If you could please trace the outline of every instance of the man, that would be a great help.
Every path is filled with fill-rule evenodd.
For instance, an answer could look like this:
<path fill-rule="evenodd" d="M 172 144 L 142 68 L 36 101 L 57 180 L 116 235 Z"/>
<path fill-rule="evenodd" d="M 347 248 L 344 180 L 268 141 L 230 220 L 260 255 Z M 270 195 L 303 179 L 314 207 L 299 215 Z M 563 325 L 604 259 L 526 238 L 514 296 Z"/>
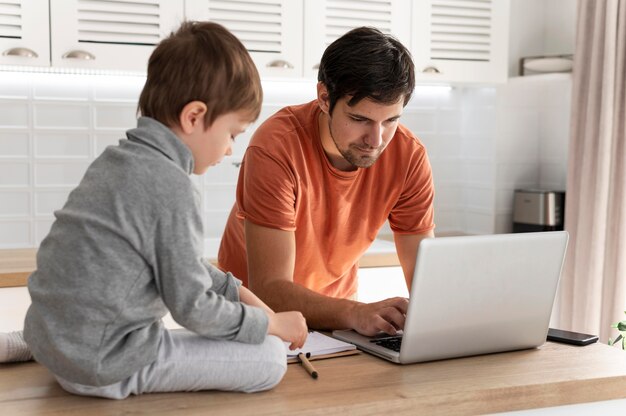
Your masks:
<path fill-rule="evenodd" d="M 265 121 L 254 134 L 242 163 L 237 190 L 237 199 L 226 226 L 218 258 L 220 268 L 232 272 L 274 310 L 301 310 L 310 327 L 321 329 L 351 328 L 368 336 L 381 331 L 392 334 L 403 327 L 408 301 L 404 298 L 393 298 L 370 304 L 356 302 L 358 261 L 387 219 L 391 225 L 398 254 L 407 285 L 410 289 L 418 246 L 423 238 L 433 236 L 433 204 L 434 192 L 430 165 L 423 144 L 398 120 L 414 89 L 414 66 L 409 53 L 399 41 L 372 28 L 358 28 L 349 32 L 331 44 L 322 57 L 318 77 L 317 100 L 305 105 L 286 107 Z"/>

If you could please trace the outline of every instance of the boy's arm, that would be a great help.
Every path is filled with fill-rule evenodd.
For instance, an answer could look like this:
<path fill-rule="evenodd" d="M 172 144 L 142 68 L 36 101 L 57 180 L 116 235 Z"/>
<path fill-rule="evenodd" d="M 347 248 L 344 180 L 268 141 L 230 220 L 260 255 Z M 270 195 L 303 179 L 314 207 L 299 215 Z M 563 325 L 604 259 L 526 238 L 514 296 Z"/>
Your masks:
<path fill-rule="evenodd" d="M 273 315 L 274 311 L 266 304 L 253 293 L 242 285 L 239 288 L 239 295 L 240 301 L 248 305 L 257 307 L 265 310 L 268 315 Z"/>
<path fill-rule="evenodd" d="M 335 329 L 352 328 L 365 335 L 373 335 L 381 330 L 394 335 L 396 330 L 403 327 L 408 301 L 403 298 L 393 298 L 371 304 L 367 304 L 345 299 L 338 299 L 322 295 L 293 282 L 293 275 L 295 264 L 295 237 L 293 232 L 273 229 L 257 225 L 245 219 L 245 231 L 248 260 L 250 289 L 277 312 L 291 310 L 301 311 L 305 317 L 309 326 L 318 329 Z"/>

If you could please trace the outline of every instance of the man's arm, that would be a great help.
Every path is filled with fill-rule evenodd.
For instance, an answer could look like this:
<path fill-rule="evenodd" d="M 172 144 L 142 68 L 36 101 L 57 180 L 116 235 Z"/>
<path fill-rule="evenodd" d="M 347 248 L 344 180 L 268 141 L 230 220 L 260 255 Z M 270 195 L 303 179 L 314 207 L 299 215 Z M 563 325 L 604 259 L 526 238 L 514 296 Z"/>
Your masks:
<path fill-rule="evenodd" d="M 422 234 L 404 234 L 394 233 L 394 239 L 398 256 L 409 292 L 410 293 L 413 276 L 416 263 L 417 254 L 420 242 L 425 238 L 434 237 L 434 231 L 430 231 Z"/>
<path fill-rule="evenodd" d="M 370 304 L 366 304 L 345 299 L 337 299 L 319 294 L 293 282 L 296 249 L 294 232 L 274 229 L 257 225 L 245 220 L 245 231 L 248 261 L 248 279 L 250 289 L 275 311 L 299 310 L 305 317 L 310 328 L 322 329 L 335 329 L 352 328 L 365 335 L 373 335 L 381 331 L 394 335 L 397 329 L 403 328 L 407 305 L 406 298 L 393 298 Z"/>

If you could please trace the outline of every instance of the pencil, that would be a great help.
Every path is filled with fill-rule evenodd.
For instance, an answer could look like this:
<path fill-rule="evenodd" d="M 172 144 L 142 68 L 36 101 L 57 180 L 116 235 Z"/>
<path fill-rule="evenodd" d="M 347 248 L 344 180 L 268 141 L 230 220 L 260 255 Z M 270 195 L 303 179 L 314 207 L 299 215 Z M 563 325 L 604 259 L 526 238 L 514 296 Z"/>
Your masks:
<path fill-rule="evenodd" d="M 306 355 L 303 353 L 299 353 L 298 356 L 299 359 L 306 370 L 311 376 L 314 380 L 318 378 L 318 373 L 307 358 L 310 357 L 310 353 L 306 353 Z"/>

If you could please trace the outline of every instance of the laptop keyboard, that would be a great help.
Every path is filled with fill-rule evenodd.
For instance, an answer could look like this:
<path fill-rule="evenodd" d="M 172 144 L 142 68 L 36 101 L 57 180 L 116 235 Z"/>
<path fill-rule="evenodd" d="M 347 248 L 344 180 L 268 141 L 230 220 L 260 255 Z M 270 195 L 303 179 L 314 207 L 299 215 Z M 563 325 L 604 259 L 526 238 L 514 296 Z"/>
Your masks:
<path fill-rule="evenodd" d="M 377 339 L 370 340 L 370 342 L 375 343 L 375 344 L 394 351 L 399 352 L 401 347 L 402 339 L 402 335 L 398 336 L 395 336 Z"/>

